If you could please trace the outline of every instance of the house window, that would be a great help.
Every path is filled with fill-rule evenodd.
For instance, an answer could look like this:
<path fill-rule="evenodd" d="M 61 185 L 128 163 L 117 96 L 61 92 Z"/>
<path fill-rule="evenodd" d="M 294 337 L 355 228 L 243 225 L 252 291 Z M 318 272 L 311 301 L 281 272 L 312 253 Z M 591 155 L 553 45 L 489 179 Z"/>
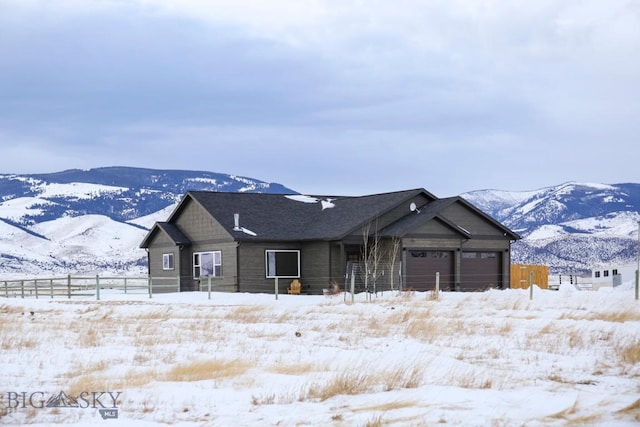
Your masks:
<path fill-rule="evenodd" d="M 300 250 L 265 250 L 266 278 L 300 278 Z"/>
<path fill-rule="evenodd" d="M 613 269 L 612 271 L 612 275 L 614 276 L 618 275 L 618 271 L 617 269 Z"/>
<path fill-rule="evenodd" d="M 595 271 L 595 278 L 600 278 L 600 271 Z"/>
<path fill-rule="evenodd" d="M 193 254 L 193 274 L 194 278 L 205 277 L 211 276 L 216 277 L 222 276 L 221 263 L 221 251 L 212 251 L 210 252 L 197 252 Z"/>
<path fill-rule="evenodd" d="M 172 253 L 164 253 L 163 256 L 163 270 L 174 270 L 175 266 L 174 265 L 174 254 Z"/>
<path fill-rule="evenodd" d="M 604 270 L 603 272 L 603 276 L 606 277 L 610 276 L 609 275 L 609 271 L 608 270 Z"/>
<path fill-rule="evenodd" d="M 440 251 L 434 251 L 432 252 L 431 253 L 431 257 L 434 258 L 447 258 L 449 257 L 449 253 L 448 252 Z"/>

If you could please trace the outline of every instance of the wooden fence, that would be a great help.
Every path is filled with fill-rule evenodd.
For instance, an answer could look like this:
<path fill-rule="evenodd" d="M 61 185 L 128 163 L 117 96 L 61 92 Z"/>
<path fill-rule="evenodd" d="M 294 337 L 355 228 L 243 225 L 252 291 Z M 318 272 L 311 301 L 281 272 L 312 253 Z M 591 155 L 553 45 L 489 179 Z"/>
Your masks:
<path fill-rule="evenodd" d="M 180 277 L 124 276 L 117 277 L 111 276 L 76 276 L 68 275 L 60 277 L 0 280 L 0 297 L 35 298 L 47 298 L 64 297 L 70 299 L 74 297 L 93 297 L 97 300 L 101 300 L 101 292 L 108 290 L 114 290 L 127 294 L 146 294 L 150 299 L 154 294 L 173 292 L 180 292 Z M 212 291 L 233 292 L 237 290 L 236 286 L 223 286 L 224 278 L 218 277 L 216 278 L 203 278 L 200 282 L 199 291 L 208 293 L 210 300 Z"/>
<path fill-rule="evenodd" d="M 533 283 L 542 289 L 548 289 L 549 285 L 548 281 L 549 275 L 549 267 L 542 265 L 512 264 L 510 270 L 511 281 L 510 284 L 510 288 L 515 289 L 529 289 L 530 273 L 533 272 Z"/>
<path fill-rule="evenodd" d="M 147 294 L 151 299 L 154 292 L 167 292 L 180 291 L 178 279 L 157 283 L 149 276 L 124 276 L 120 277 L 102 276 L 74 276 L 68 275 L 61 277 L 22 279 L 6 280 L 0 281 L 0 296 L 25 298 L 29 297 L 46 298 L 65 297 L 69 299 L 73 297 L 91 297 L 95 296 L 96 300 L 100 300 L 100 292 L 106 290 L 117 290 L 129 294 Z"/>

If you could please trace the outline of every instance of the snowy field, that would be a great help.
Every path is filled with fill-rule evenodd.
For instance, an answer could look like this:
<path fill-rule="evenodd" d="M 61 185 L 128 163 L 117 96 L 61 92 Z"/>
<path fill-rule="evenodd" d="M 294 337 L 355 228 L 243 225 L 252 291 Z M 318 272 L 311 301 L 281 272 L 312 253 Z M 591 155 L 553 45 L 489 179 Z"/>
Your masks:
<path fill-rule="evenodd" d="M 637 426 L 640 422 L 640 302 L 635 300 L 633 287 L 581 292 L 565 285 L 557 292 L 534 289 L 532 301 L 528 290 L 491 291 L 483 293 L 443 293 L 438 302 L 431 293 L 389 293 L 376 297 L 313 296 L 226 294 L 187 293 L 146 296 L 103 292 L 102 299 L 0 299 L 1 375 L 0 425 L 40 425 L 65 424 L 113 426 L 427 426 Z"/>

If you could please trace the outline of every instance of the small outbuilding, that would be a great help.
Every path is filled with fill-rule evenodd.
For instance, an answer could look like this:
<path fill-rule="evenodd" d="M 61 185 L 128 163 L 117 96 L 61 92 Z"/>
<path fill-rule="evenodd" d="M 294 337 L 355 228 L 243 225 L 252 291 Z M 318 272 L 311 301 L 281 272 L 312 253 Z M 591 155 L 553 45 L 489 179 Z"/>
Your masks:
<path fill-rule="evenodd" d="M 342 196 L 319 196 L 193 191 L 186 193 L 166 222 L 157 222 L 139 245 L 147 250 L 149 273 L 153 280 L 177 280 L 182 291 L 199 290 L 204 280 L 213 279 L 216 289 L 244 292 L 274 293 L 274 279 L 279 278 L 278 292 L 285 293 L 294 279 L 301 283 L 301 293 L 320 294 L 331 284 L 345 285 L 345 278 L 357 273 L 367 289 L 410 289 L 421 291 L 433 289 L 437 272 L 442 290 L 469 291 L 510 287 L 511 243 L 521 237 L 461 197 L 438 198 L 424 189 L 402 191 L 354 197 Z"/>
<path fill-rule="evenodd" d="M 625 284 L 630 284 L 635 283 L 637 271 L 637 264 L 610 263 L 612 264 L 600 264 L 592 267 L 591 271 L 592 287 L 595 290 L 604 287 L 616 287 Z"/>

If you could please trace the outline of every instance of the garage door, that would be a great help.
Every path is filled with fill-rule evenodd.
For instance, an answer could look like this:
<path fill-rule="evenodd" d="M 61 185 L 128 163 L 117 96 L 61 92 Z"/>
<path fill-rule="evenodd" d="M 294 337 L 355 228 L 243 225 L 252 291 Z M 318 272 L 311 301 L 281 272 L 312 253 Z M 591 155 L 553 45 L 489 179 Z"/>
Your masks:
<path fill-rule="evenodd" d="M 436 272 L 440 272 L 440 290 L 450 290 L 453 286 L 453 278 L 454 252 L 448 251 L 408 250 L 406 257 L 406 287 L 411 288 L 418 291 L 422 291 L 435 289 L 435 282 Z"/>
<path fill-rule="evenodd" d="M 500 252 L 462 252 L 461 257 L 461 279 L 460 284 L 461 290 L 476 291 L 501 287 L 502 283 L 502 257 Z"/>

